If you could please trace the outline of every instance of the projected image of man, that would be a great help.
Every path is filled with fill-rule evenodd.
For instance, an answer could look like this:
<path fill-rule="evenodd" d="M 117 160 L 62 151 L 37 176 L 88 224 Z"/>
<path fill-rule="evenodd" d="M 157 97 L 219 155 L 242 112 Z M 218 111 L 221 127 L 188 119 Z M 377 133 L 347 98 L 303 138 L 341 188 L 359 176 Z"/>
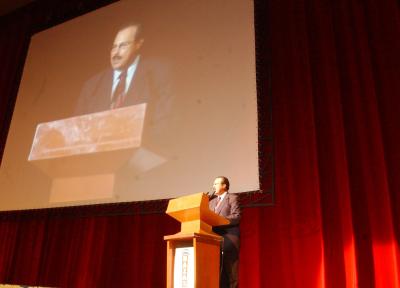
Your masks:
<path fill-rule="evenodd" d="M 86 82 L 82 90 L 77 107 L 76 112 L 78 115 L 108 110 L 143 103 L 147 103 L 151 89 L 152 94 L 156 94 L 154 91 L 154 83 L 149 83 L 158 77 L 155 73 L 149 72 L 149 67 L 144 64 L 140 52 L 144 42 L 142 35 L 142 26 L 139 24 L 129 24 L 119 29 L 116 34 L 110 50 L 110 68 L 97 74 Z M 149 75 L 152 77 L 150 80 Z"/>
<path fill-rule="evenodd" d="M 113 77 L 112 96 L 111 98 L 110 109 L 117 108 L 124 106 L 125 99 L 140 60 L 140 56 L 138 53 L 143 43 L 143 39 L 139 37 L 141 27 L 138 25 L 131 25 L 119 31 L 116 36 L 111 51 L 111 65 L 114 70 Z"/>

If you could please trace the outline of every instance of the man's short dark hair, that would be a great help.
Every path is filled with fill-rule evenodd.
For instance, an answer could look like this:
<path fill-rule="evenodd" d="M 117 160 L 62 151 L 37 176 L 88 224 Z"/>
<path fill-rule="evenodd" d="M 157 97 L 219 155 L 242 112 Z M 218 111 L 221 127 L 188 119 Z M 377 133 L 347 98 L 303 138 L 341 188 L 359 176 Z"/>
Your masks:
<path fill-rule="evenodd" d="M 222 179 L 222 180 L 221 184 L 225 184 L 226 186 L 226 190 L 228 191 L 230 186 L 229 179 L 227 177 L 223 176 L 219 176 L 215 178 L 218 179 Z"/>

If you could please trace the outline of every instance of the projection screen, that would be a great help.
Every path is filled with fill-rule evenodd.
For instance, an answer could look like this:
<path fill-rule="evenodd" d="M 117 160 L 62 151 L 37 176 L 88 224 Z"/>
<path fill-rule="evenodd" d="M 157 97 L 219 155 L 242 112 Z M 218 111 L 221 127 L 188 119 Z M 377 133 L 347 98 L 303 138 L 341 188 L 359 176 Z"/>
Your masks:
<path fill-rule="evenodd" d="M 257 130 L 257 108 L 253 6 L 253 1 L 231 0 L 189 1 L 184 0 L 141 0 L 137 1 L 120 1 L 32 36 L 0 170 L 0 210 L 11 210 L 172 198 L 198 192 L 210 191 L 214 176 L 223 175 L 231 179 L 231 193 L 259 190 Z"/>

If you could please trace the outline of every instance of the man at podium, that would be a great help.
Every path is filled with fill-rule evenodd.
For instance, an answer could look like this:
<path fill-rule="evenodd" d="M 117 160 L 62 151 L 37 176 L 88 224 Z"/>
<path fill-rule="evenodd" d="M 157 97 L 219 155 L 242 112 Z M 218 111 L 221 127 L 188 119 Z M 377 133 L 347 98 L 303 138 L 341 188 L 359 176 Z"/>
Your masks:
<path fill-rule="evenodd" d="M 220 288 L 232 288 L 237 287 L 238 283 L 239 245 L 240 247 L 240 232 L 239 225 L 241 214 L 239 203 L 237 195 L 229 193 L 229 179 L 223 176 L 218 176 L 214 181 L 213 187 L 215 195 L 218 196 L 210 200 L 209 204 L 209 208 L 217 214 L 222 216 L 229 220 L 231 224 L 213 227 L 214 232 L 223 237 L 222 258 L 222 270 L 220 278 Z"/>

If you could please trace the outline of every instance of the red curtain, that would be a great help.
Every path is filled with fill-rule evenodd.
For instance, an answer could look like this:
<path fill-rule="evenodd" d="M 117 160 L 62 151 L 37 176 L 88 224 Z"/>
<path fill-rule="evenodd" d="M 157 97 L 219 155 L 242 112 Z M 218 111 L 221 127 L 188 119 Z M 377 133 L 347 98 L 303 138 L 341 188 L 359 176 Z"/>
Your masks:
<path fill-rule="evenodd" d="M 321 0 L 301 1 L 294 0 L 276 1 L 271 0 L 268 4 L 268 16 L 265 22 L 269 29 L 272 67 L 271 75 L 273 107 L 275 179 L 277 203 L 275 207 L 248 211 L 253 217 L 247 222 L 241 223 L 244 234 L 249 230 L 257 231 L 258 245 L 243 247 L 242 252 L 256 254 L 241 265 L 241 284 L 252 283 L 251 287 L 399 287 L 399 198 L 399 171 L 400 81 L 400 18 L 398 1 L 325 1 Z M 255 280 L 249 269 L 257 271 Z"/>
<path fill-rule="evenodd" d="M 36 215 L 32 212 L 17 216 L 13 213 L 8 213 L 2 217 L 0 224 L 0 282 L 58 287 L 164 287 L 166 282 L 166 246 L 162 239 L 164 235 L 174 234 L 178 231 L 179 227 L 172 218 L 168 218 L 161 214 L 156 214 L 129 216 L 102 216 L 94 217 L 60 216 L 61 210 L 45 215 Z"/>
<path fill-rule="evenodd" d="M 267 8 L 263 18 L 257 20 L 256 25 L 268 31 L 268 49 L 257 53 L 272 61 L 267 65 L 271 76 L 276 205 L 270 207 L 244 208 L 241 226 L 240 287 L 333 287 L 366 287 L 399 288 L 400 190 L 400 14 L 398 0 L 334 0 L 269 0 L 261 1 Z M 165 245 L 161 236 L 177 232 L 178 227 L 175 221 L 161 214 L 126 216 L 96 216 L 73 217 L 55 211 L 38 215 L 6 212 L 0 219 L 0 282 L 69 287 L 165 287 Z M 2 76 L 0 86 L 9 100 L 14 98 Z M 0 60 L 13 58 L 15 53 L 1 49 Z M 8 67 L 10 77 L 17 72 Z M 261 171 L 263 182 L 268 181 Z M 269 97 L 268 92 L 258 97 Z M 16 35 L 18 41 L 25 37 Z M 2 103 L 1 111 L 7 111 Z"/>

